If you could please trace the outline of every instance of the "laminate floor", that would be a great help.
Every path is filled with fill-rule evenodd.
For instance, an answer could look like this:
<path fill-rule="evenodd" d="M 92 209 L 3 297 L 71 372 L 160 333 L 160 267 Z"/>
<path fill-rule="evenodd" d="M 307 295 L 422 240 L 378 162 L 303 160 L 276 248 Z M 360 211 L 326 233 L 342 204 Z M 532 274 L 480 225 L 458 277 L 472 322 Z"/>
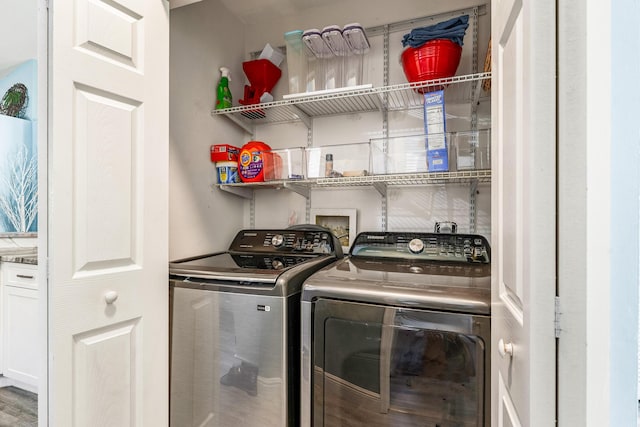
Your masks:
<path fill-rule="evenodd" d="M 38 423 L 37 420 L 37 394 L 11 386 L 0 388 L 0 427 L 36 427 Z"/>

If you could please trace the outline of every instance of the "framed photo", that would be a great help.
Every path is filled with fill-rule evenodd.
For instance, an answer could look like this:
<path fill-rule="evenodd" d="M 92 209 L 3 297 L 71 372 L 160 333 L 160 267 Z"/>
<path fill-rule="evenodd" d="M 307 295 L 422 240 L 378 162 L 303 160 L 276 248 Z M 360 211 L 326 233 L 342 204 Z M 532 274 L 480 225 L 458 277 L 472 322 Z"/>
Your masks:
<path fill-rule="evenodd" d="M 354 241 L 356 236 L 356 209 L 329 209 L 319 208 L 310 210 L 311 223 L 326 227 L 332 231 L 340 241 L 344 252 L 348 252 L 349 248 Z"/>

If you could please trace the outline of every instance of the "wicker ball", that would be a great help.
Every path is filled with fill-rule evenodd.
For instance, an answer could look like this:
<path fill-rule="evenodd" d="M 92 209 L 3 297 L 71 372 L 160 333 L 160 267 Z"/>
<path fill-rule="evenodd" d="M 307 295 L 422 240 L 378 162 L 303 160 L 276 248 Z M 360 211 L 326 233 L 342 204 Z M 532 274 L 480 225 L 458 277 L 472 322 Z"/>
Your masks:
<path fill-rule="evenodd" d="M 0 114 L 21 118 L 24 118 L 28 101 L 27 88 L 23 83 L 16 83 L 7 91 L 0 102 Z"/>

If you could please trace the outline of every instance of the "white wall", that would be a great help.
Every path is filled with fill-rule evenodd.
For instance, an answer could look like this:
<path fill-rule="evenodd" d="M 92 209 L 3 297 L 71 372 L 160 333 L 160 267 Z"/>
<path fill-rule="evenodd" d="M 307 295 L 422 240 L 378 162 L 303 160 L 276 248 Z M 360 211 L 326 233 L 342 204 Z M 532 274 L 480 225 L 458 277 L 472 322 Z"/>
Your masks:
<path fill-rule="evenodd" d="M 36 58 L 37 56 L 37 21 L 35 18 L 37 15 L 37 0 L 0 0 L 0 8 L 3 18 L 0 27 L 0 76 L 2 76 L 7 69 L 16 65 L 26 60 Z"/>
<path fill-rule="evenodd" d="M 635 23 L 640 16 L 640 9 L 636 1 L 586 2 L 577 0 L 562 2 L 559 14 L 558 202 L 558 291 L 561 303 L 561 334 L 558 344 L 558 425 L 605 426 L 629 426 L 637 424 L 638 278 L 638 224 L 640 184 L 638 165 L 640 161 L 638 122 L 640 89 L 636 83 L 640 67 L 639 56 L 629 53 L 640 51 L 640 40 Z"/>
<path fill-rule="evenodd" d="M 637 119 L 640 115 L 640 88 L 636 82 L 640 72 L 640 58 L 636 53 L 640 52 L 640 36 L 636 27 L 640 14 L 640 5 L 636 0 L 611 1 L 611 180 L 609 190 L 611 194 L 611 217 L 610 236 L 612 249 L 611 254 L 611 310 L 610 339 L 611 365 L 611 402 L 610 425 L 622 425 L 637 420 L 638 382 L 638 360 L 636 356 L 638 344 L 639 251 L 640 177 L 640 135 Z"/>
<path fill-rule="evenodd" d="M 215 177 L 214 166 L 210 161 L 209 150 L 211 144 L 229 143 L 237 145 L 246 137 L 234 124 L 222 117 L 212 117 L 210 113 L 215 103 L 215 90 L 219 77 L 218 67 L 225 65 L 231 68 L 233 78 L 230 86 L 234 95 L 240 94 L 241 80 L 234 78 L 240 75 L 244 51 L 243 24 L 216 1 L 206 1 L 171 10 L 170 81 L 170 221 L 169 237 L 171 259 L 226 249 L 236 232 L 243 227 L 244 200 L 214 189 Z"/>
<path fill-rule="evenodd" d="M 259 50 L 268 42 L 277 45 L 284 45 L 283 32 L 298 29 L 321 28 L 333 24 L 342 26 L 349 23 L 358 22 L 365 27 L 370 27 L 432 15 L 475 6 L 484 2 L 475 0 L 451 0 L 446 2 L 417 0 L 403 0 L 393 3 L 386 0 L 328 0 L 320 1 L 268 0 L 224 0 L 225 3 L 232 3 L 238 6 L 231 6 L 243 12 L 247 30 L 246 47 L 247 51 Z M 489 28 L 485 28 L 486 32 L 481 37 L 488 41 Z"/>

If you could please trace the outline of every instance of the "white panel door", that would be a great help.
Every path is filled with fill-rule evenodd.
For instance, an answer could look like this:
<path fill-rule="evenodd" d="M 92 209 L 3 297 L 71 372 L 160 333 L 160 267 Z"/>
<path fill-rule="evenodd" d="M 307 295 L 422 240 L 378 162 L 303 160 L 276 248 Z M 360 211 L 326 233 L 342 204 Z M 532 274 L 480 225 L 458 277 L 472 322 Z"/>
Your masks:
<path fill-rule="evenodd" d="M 167 426 L 168 422 L 168 140 L 169 4 L 164 0 L 52 0 L 50 4 L 51 21 L 48 195 L 49 241 L 49 357 L 50 363 L 49 424 L 53 426 Z"/>
<path fill-rule="evenodd" d="M 555 92 L 555 0 L 493 0 L 492 5 L 493 74 L 492 91 L 492 159 L 492 241 L 494 257 L 492 267 L 492 426 L 553 426 L 555 418 L 555 349 L 554 316 L 555 290 Z"/>

